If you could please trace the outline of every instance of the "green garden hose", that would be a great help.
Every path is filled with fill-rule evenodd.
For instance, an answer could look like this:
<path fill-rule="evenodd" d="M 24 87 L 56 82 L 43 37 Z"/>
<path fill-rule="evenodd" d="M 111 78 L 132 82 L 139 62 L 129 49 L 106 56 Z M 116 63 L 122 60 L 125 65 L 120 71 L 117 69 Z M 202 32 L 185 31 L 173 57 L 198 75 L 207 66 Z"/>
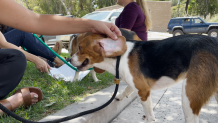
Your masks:
<path fill-rule="evenodd" d="M 54 51 L 46 44 L 40 39 L 42 37 L 42 34 L 39 39 L 39 37 L 35 34 L 33 34 L 43 45 L 47 48 L 56 56 L 60 59 L 71 68 L 75 70 L 76 71 L 78 71 L 77 68 L 76 68 L 70 64 L 65 60 L 61 57 Z M 90 68 L 87 70 L 91 70 L 94 68 Z"/>

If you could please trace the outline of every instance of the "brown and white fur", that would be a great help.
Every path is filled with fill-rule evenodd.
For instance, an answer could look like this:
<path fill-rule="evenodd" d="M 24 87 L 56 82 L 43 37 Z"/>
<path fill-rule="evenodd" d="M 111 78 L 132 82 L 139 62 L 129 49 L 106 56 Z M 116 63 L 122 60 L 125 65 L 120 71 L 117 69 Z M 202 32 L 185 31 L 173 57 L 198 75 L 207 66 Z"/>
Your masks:
<path fill-rule="evenodd" d="M 71 62 L 75 67 L 76 65 L 80 71 L 85 70 L 93 66 L 107 71 L 115 75 L 116 57 L 117 56 L 121 55 L 119 71 L 121 79 L 125 81 L 128 85 L 122 94 L 117 97 L 121 99 L 128 95 L 133 91 L 138 92 L 138 97 L 140 98 L 146 117 L 146 122 L 151 122 L 155 120 L 155 117 L 153 112 L 150 91 L 160 89 L 166 88 L 174 84 L 181 82 L 183 82 L 182 97 L 182 106 L 185 117 L 185 123 L 199 123 L 198 117 L 202 106 L 206 104 L 213 94 L 218 102 L 218 93 L 217 95 L 218 88 L 218 39 L 200 35 L 188 35 L 178 36 L 158 41 L 132 41 L 128 40 L 126 41 L 124 37 L 120 37 L 115 42 L 103 35 L 96 34 L 92 34 L 83 39 L 78 45 L 79 49 L 71 58 Z"/>
<path fill-rule="evenodd" d="M 77 52 L 78 50 L 78 46 L 79 42 L 87 36 L 93 33 L 83 33 L 81 34 L 71 36 L 68 48 L 68 52 L 70 56 L 71 56 Z M 99 80 L 96 75 L 96 72 L 93 70 L 90 71 L 92 77 L 95 82 L 99 81 Z M 76 71 L 73 81 L 73 82 L 78 81 L 79 77 L 79 71 Z"/>
<path fill-rule="evenodd" d="M 78 51 L 78 46 L 79 42 L 80 42 L 86 37 L 92 34 L 93 33 L 82 33 L 80 34 L 75 34 L 71 36 L 68 46 L 68 51 L 70 56 L 72 56 L 74 54 Z M 140 41 L 142 40 L 137 36 L 135 32 L 128 30 L 124 29 L 120 29 L 121 32 L 124 37 L 128 39 Z M 96 72 L 94 71 L 97 71 L 97 73 L 102 73 L 105 71 L 100 69 L 99 69 L 95 67 L 94 68 L 94 69 L 90 71 L 92 77 L 95 82 L 99 81 L 99 80 L 96 75 Z M 79 71 L 76 71 L 73 81 L 74 82 L 78 80 L 79 78 Z"/>

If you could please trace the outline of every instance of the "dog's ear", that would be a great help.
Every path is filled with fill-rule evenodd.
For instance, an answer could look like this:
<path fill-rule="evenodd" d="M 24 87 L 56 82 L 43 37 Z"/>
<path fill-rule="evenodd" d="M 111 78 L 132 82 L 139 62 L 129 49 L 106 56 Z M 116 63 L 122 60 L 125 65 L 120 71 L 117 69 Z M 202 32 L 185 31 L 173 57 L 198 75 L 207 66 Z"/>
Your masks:
<path fill-rule="evenodd" d="M 127 49 L 126 42 L 126 41 L 125 37 L 121 36 L 119 36 L 117 40 L 112 40 L 111 38 L 107 38 L 97 39 L 96 42 L 94 50 L 98 52 L 104 57 L 114 57 L 119 56 L 125 53 Z"/>
<path fill-rule="evenodd" d="M 93 67 L 94 71 L 97 73 L 101 74 L 105 72 L 106 71 L 96 67 Z"/>

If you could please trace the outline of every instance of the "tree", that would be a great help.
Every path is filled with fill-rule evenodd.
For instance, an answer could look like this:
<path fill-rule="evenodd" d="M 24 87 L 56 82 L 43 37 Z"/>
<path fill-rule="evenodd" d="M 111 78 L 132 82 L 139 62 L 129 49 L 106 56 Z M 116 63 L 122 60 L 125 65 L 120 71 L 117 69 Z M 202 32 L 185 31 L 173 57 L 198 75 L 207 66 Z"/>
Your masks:
<path fill-rule="evenodd" d="M 192 15 L 198 15 L 206 17 L 206 16 L 210 14 L 211 15 L 213 15 L 217 13 L 218 11 L 218 7 L 217 9 L 218 4 L 218 0 L 191 0 L 190 3 L 190 5 L 188 9 L 189 12 L 188 13 Z"/>
<path fill-rule="evenodd" d="M 72 15 L 75 17 L 81 17 L 88 13 L 92 12 L 96 9 L 105 7 L 109 6 L 114 5 L 116 4 L 117 0 L 14 0 L 16 1 L 20 4 L 33 11 L 40 14 L 59 14 L 68 15 Z"/>
<path fill-rule="evenodd" d="M 60 0 L 64 7 L 66 12 L 67 12 L 67 15 L 71 15 L 70 11 L 71 12 L 72 5 L 69 4 L 73 4 L 72 3 L 72 0 Z M 67 5 L 70 5 L 69 7 L 65 6 Z M 65 2 L 68 3 L 68 4 L 65 4 Z"/>
<path fill-rule="evenodd" d="M 73 10 L 72 10 L 74 15 L 77 17 L 81 17 L 88 13 L 92 12 L 96 9 L 94 9 L 95 4 L 94 6 L 94 0 L 77 0 L 79 1 L 75 1 Z"/>
<path fill-rule="evenodd" d="M 189 6 L 189 0 L 187 0 L 185 10 L 185 14 L 187 14 L 188 4 Z"/>
<path fill-rule="evenodd" d="M 61 14 L 66 15 L 66 11 L 62 4 L 60 0 L 35 0 L 36 4 L 36 5 L 33 9 L 33 11 L 41 14 Z"/>
<path fill-rule="evenodd" d="M 96 2 L 97 8 L 101 8 L 109 6 L 116 5 L 117 0 L 96 0 Z"/>

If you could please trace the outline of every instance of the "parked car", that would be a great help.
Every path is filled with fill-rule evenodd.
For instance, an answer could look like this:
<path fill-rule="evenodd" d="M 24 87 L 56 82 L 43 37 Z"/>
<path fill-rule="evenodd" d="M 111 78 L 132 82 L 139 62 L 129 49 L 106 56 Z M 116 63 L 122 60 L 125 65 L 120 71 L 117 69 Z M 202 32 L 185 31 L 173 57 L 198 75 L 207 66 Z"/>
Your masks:
<path fill-rule="evenodd" d="M 198 17 L 180 17 L 176 18 L 172 18 L 169 22 L 168 27 L 167 33 L 168 32 L 174 36 L 182 35 L 187 34 L 195 33 L 200 34 L 208 34 L 208 36 L 214 37 L 218 38 L 218 23 L 209 23 L 205 22 L 202 18 Z"/>
<path fill-rule="evenodd" d="M 96 20 L 108 22 L 115 23 L 116 18 L 118 17 L 123 10 L 123 8 L 119 9 L 115 9 L 111 11 L 95 11 L 91 13 L 87 14 L 81 18 L 88 18 L 86 19 Z"/>

